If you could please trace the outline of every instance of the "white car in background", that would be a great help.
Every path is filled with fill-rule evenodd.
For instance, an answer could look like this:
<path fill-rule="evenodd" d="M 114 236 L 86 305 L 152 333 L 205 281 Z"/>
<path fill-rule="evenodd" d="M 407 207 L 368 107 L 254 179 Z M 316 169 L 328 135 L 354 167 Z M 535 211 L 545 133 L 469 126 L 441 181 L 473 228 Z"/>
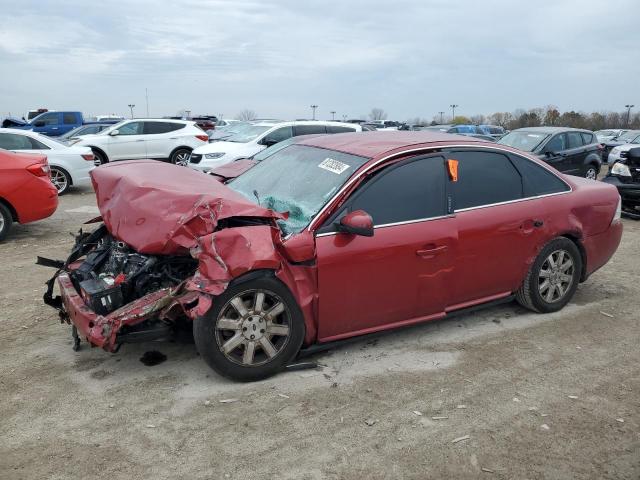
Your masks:
<path fill-rule="evenodd" d="M 153 159 L 169 161 L 175 163 L 185 162 L 192 150 L 207 143 L 209 139 L 208 135 L 192 121 L 168 119 L 134 119 L 120 122 L 95 135 L 86 135 L 73 145 L 90 147 L 96 158 L 96 165 L 119 160 L 146 159 Z"/>
<path fill-rule="evenodd" d="M 615 139 L 628 131 L 623 129 L 609 129 L 605 130 L 600 130 L 593 132 L 596 136 L 598 141 L 602 143 L 615 140 Z"/>
<path fill-rule="evenodd" d="M 221 141 L 212 142 L 193 150 L 186 165 L 190 168 L 206 172 L 241 158 L 249 158 L 268 147 L 295 136 L 318 134 L 329 134 L 355 132 L 362 132 L 362 126 L 355 124 L 327 121 L 292 121 L 290 122 L 256 122 L 247 124 L 231 136 Z"/>
<path fill-rule="evenodd" d="M 94 156 L 90 148 L 78 146 L 67 146 L 51 137 L 30 131 L 0 128 L 0 148 L 18 153 L 46 154 L 49 163 L 51 179 L 59 195 L 66 193 L 71 186 L 87 186 L 92 184 L 89 173 L 94 167 Z"/>
<path fill-rule="evenodd" d="M 607 163 L 610 165 L 621 159 L 626 157 L 628 151 L 633 148 L 638 148 L 640 145 L 640 135 L 639 135 L 629 143 L 625 143 L 625 144 L 614 147 L 610 152 L 608 156 Z"/>

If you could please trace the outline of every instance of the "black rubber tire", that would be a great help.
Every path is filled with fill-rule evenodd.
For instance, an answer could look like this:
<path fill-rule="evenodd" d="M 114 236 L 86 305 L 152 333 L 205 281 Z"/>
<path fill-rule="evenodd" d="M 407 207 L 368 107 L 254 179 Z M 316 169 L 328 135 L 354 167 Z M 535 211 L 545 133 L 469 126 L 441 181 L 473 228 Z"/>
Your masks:
<path fill-rule="evenodd" d="M 170 163 L 175 164 L 177 164 L 178 160 L 178 156 L 185 153 L 190 155 L 191 151 L 191 150 L 187 148 L 182 147 L 173 151 L 169 159 Z"/>
<path fill-rule="evenodd" d="M 100 151 L 96 149 L 92 149 L 95 158 L 94 163 L 97 167 L 98 166 L 105 164 L 110 162 L 109 161 L 105 154 Z"/>
<path fill-rule="evenodd" d="M 4 240 L 8 234 L 12 226 L 13 222 L 13 218 L 10 211 L 4 204 L 0 203 L 0 217 L 2 217 L 3 222 L 1 222 L 3 225 L 0 230 L 0 241 Z"/>
<path fill-rule="evenodd" d="M 564 307 L 572 298 L 578 286 L 580 280 L 582 269 L 582 258 L 579 249 L 573 241 L 565 237 L 557 237 L 545 245 L 532 265 L 529 270 L 520 289 L 516 293 L 516 299 L 523 307 L 539 313 L 549 313 L 558 311 Z M 540 270 L 546 259 L 551 253 L 560 249 L 564 250 L 570 255 L 574 265 L 573 272 L 573 280 L 571 286 L 562 298 L 555 302 L 547 302 L 540 294 L 537 281 L 538 281 Z"/>
<path fill-rule="evenodd" d="M 196 348 L 207 364 L 215 371 L 222 376 L 237 381 L 245 382 L 261 380 L 277 374 L 296 356 L 300 349 L 305 335 L 305 325 L 303 315 L 295 299 L 289 290 L 282 282 L 271 276 L 265 276 L 232 285 L 219 296 L 215 298 L 212 307 L 204 316 L 196 318 L 193 323 L 193 332 Z M 240 365 L 229 360 L 220 349 L 215 339 L 215 324 L 221 309 L 235 296 L 241 292 L 254 289 L 269 290 L 278 295 L 289 309 L 291 333 L 287 343 L 281 351 L 270 361 L 264 364 L 250 367 Z"/>

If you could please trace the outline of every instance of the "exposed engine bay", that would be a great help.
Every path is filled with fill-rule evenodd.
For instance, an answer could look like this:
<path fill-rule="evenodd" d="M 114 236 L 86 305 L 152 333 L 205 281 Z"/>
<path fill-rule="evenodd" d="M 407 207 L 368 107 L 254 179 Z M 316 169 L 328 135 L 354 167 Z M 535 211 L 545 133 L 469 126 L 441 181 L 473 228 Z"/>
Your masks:
<path fill-rule="evenodd" d="M 136 252 L 123 242 L 117 240 L 105 232 L 104 236 L 99 239 L 94 249 L 88 253 L 84 262 L 70 274 L 71 280 L 87 305 L 98 314 L 105 315 L 125 305 L 150 293 L 164 288 L 175 287 L 194 274 L 198 264 L 197 260 L 187 256 L 159 255 L 144 255 Z"/>

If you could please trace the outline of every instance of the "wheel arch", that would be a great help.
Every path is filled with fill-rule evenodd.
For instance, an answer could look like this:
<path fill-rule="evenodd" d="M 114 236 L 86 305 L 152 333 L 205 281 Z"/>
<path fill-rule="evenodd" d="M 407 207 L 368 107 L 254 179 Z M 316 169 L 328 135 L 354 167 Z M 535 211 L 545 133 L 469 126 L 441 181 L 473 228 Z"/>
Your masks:
<path fill-rule="evenodd" d="M 110 163 L 108 162 L 110 161 L 108 156 L 104 150 L 98 147 L 90 145 L 87 146 L 95 153 L 95 151 L 99 152 L 99 154 L 103 155 L 106 160 L 106 163 Z"/>
<path fill-rule="evenodd" d="M 587 278 L 587 255 L 586 250 L 581 240 L 581 236 L 573 232 L 568 232 L 561 235 L 560 236 L 567 238 L 575 244 L 579 251 L 581 256 L 582 266 L 580 274 L 580 282 L 584 282 Z"/>
<path fill-rule="evenodd" d="M 12 217 L 12 221 L 19 223 L 19 218 L 16 210 L 13 206 L 9 201 L 2 197 L 0 197 L 0 204 L 4 205 L 9 211 Z"/>

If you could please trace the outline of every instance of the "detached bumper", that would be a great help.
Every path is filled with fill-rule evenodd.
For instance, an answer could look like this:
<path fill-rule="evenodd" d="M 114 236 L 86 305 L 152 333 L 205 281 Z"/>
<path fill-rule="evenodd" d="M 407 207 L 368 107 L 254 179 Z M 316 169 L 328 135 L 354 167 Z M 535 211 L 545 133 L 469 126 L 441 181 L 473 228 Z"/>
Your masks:
<path fill-rule="evenodd" d="M 75 288 L 68 274 L 62 272 L 57 279 L 65 312 L 69 321 L 77 328 L 79 336 L 94 346 L 98 346 L 108 351 L 115 351 L 119 343 L 118 335 L 124 326 L 133 326 L 153 317 L 164 316 L 171 308 L 179 303 L 169 289 L 163 289 L 149 294 L 116 310 L 105 316 L 99 315 L 89 308 Z"/>

